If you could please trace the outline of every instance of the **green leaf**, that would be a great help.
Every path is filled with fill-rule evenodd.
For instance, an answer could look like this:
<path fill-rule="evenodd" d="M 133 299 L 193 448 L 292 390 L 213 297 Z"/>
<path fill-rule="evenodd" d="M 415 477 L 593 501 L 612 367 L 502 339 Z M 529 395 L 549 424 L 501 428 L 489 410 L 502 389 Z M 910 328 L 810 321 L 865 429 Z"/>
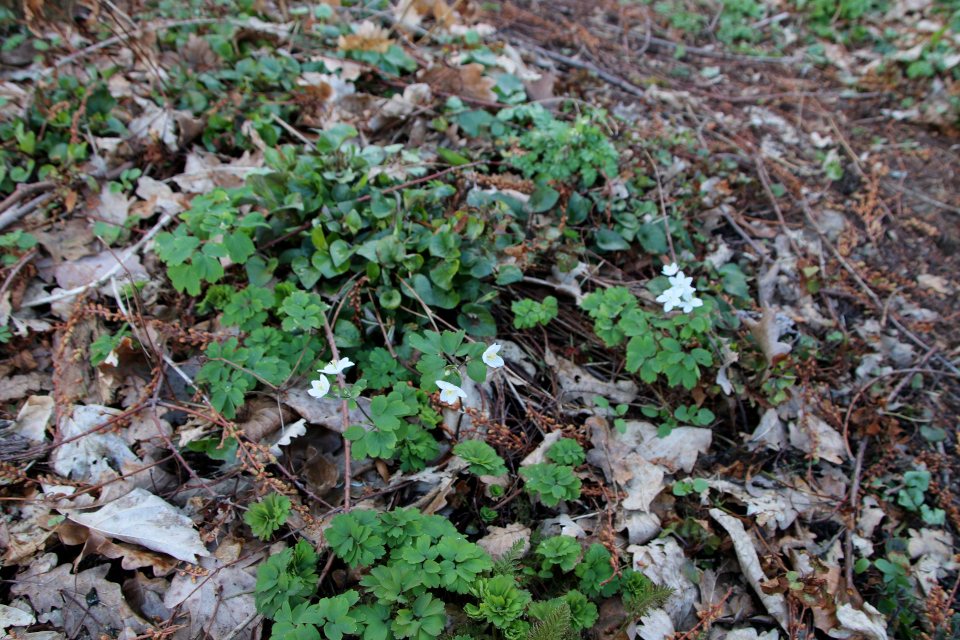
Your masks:
<path fill-rule="evenodd" d="M 469 362 L 467 366 L 467 374 L 474 382 L 481 383 L 485 382 L 487 373 L 487 366 L 479 359 L 474 359 Z"/>
<path fill-rule="evenodd" d="M 616 251 L 629 249 L 629 244 L 618 234 L 614 231 L 607 229 L 599 229 L 596 234 L 596 239 L 598 247 L 604 251 Z"/>
<path fill-rule="evenodd" d="M 339 267 L 349 260 L 352 254 L 352 252 L 349 246 L 345 241 L 339 239 L 330 244 L 330 257 L 334 266 Z"/>
<path fill-rule="evenodd" d="M 223 236 L 223 242 L 228 252 L 230 259 L 237 264 L 244 264 L 250 256 L 257 251 L 251 239 L 244 233 L 240 231 L 235 231 Z"/>
<path fill-rule="evenodd" d="M 458 325 L 468 333 L 473 336 L 482 337 L 492 337 L 496 335 L 496 325 L 494 317 L 486 307 L 477 304 L 467 303 L 462 306 L 457 318 Z"/>
<path fill-rule="evenodd" d="M 445 161 L 454 166 L 462 166 L 470 163 L 469 159 L 455 152 L 443 147 L 437 147 L 436 151 Z"/>
<path fill-rule="evenodd" d="M 733 263 L 729 263 L 722 266 L 718 271 L 723 277 L 722 282 L 724 291 L 730 294 L 745 299 L 750 299 L 750 294 L 746 278 L 739 266 Z"/>
<path fill-rule="evenodd" d="M 534 214 L 543 213 L 552 209 L 556 204 L 560 196 L 559 192 L 551 187 L 546 186 L 538 188 L 524 205 L 524 210 L 528 213 Z"/>
<path fill-rule="evenodd" d="M 523 280 L 523 273 L 519 268 L 514 265 L 503 265 L 499 267 L 496 283 L 499 285 L 511 284 Z"/>

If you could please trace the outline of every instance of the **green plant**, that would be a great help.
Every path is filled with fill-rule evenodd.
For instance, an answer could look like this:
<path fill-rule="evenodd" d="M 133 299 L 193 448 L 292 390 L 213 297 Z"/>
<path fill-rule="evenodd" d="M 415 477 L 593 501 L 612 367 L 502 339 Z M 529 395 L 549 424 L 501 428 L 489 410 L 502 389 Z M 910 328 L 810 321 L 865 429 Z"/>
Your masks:
<path fill-rule="evenodd" d="M 524 614 L 527 604 L 532 600 L 529 592 L 518 588 L 515 581 L 512 577 L 503 575 L 479 580 L 476 586 L 469 592 L 480 601 L 478 605 L 467 604 L 464 609 L 468 616 L 474 619 L 482 619 L 500 629 L 504 628 Z"/>
<path fill-rule="evenodd" d="M 283 495 L 275 493 L 267 496 L 259 502 L 251 504 L 244 516 L 244 520 L 251 528 L 254 534 L 262 540 L 266 540 L 287 521 L 291 506 L 290 499 Z"/>
<path fill-rule="evenodd" d="M 663 607 L 675 591 L 670 587 L 656 584 L 641 572 L 626 567 L 622 573 L 620 582 L 623 593 L 623 603 L 629 615 L 635 619 L 644 616 L 649 610 Z"/>
<path fill-rule="evenodd" d="M 514 326 L 518 329 L 524 329 L 531 328 L 539 324 L 545 326 L 551 320 L 558 315 L 557 299 L 552 296 L 546 296 L 542 302 L 538 302 L 531 299 L 525 299 L 513 302 L 511 308 L 514 314 Z"/>
<path fill-rule="evenodd" d="M 537 495 L 545 506 L 556 506 L 560 500 L 576 500 L 580 495 L 581 481 L 573 475 L 572 467 L 546 463 L 542 463 L 521 469 L 520 474 L 525 480 L 525 489 L 528 493 Z"/>
<path fill-rule="evenodd" d="M 258 568 L 255 590 L 255 599 L 257 610 L 265 616 L 271 617 L 285 604 L 292 608 L 300 605 L 316 593 L 318 577 L 315 572 L 317 560 L 317 556 L 311 545 L 304 540 L 300 540 L 293 549 L 286 549 L 280 553 L 269 557 Z"/>
<path fill-rule="evenodd" d="M 519 573 L 520 569 L 519 563 L 524 554 L 525 541 L 522 539 L 516 539 L 511 547 L 494 560 L 491 570 L 492 575 L 504 575 L 514 577 Z"/>
<path fill-rule="evenodd" d="M 9 233 L 0 236 L 0 248 L 11 250 L 10 253 L 5 252 L 0 256 L 3 266 L 11 266 L 19 260 L 19 255 L 31 249 L 37 245 L 37 241 L 35 237 L 25 232 L 21 229 L 17 229 Z"/>
<path fill-rule="evenodd" d="M 436 546 L 440 557 L 444 558 L 440 563 L 441 585 L 449 590 L 462 594 L 468 593 L 475 582 L 478 575 L 491 569 L 493 565 L 490 556 L 477 545 L 469 542 L 458 536 L 443 536 Z"/>
<path fill-rule="evenodd" d="M 931 475 L 929 471 L 921 470 L 904 472 L 903 477 L 903 487 L 897 492 L 897 502 L 909 511 L 918 512 L 926 523 L 932 525 L 942 525 L 945 521 L 946 513 L 942 508 L 931 509 L 925 502 L 925 493 L 929 488 Z"/>
<path fill-rule="evenodd" d="M 382 538 L 375 533 L 377 514 L 371 511 L 354 511 L 350 513 L 337 515 L 331 522 L 331 527 L 324 532 L 324 536 L 334 553 L 352 568 L 358 565 L 368 566 L 381 557 L 386 553 Z"/>
<path fill-rule="evenodd" d="M 351 590 L 330 598 L 324 598 L 313 604 L 304 603 L 294 607 L 287 603 L 274 615 L 275 621 L 272 638 L 278 640 L 289 640 L 320 639 L 319 628 L 323 628 L 324 636 L 329 640 L 341 640 L 344 635 L 355 634 L 358 630 L 357 619 L 349 615 L 351 607 L 359 601 L 359 596 L 355 591 Z"/>
<path fill-rule="evenodd" d="M 549 448 L 546 455 L 550 460 L 559 464 L 574 466 L 581 466 L 585 461 L 585 454 L 583 448 L 577 441 L 567 438 L 561 438 Z"/>
<path fill-rule="evenodd" d="M 131 335 L 127 329 L 129 325 L 124 323 L 118 331 L 114 334 L 104 333 L 97 337 L 90 345 L 90 361 L 92 366 L 97 367 L 108 359 L 110 355 L 119 345 L 122 339 Z"/>
<path fill-rule="evenodd" d="M 511 162 L 523 172 L 526 179 L 536 176 L 551 179 L 564 180 L 579 174 L 585 186 L 592 186 L 599 175 L 614 176 L 617 172 L 618 155 L 614 147 L 592 119 L 606 116 L 603 112 L 578 117 L 572 124 L 555 119 L 551 113 L 538 104 L 533 104 L 501 109 L 496 116 L 498 120 L 529 123 L 529 127 L 515 139 L 521 149 L 510 154 Z"/>
<path fill-rule="evenodd" d="M 499 476 L 508 472 L 503 460 L 489 444 L 478 440 L 469 440 L 457 444 L 453 449 L 453 453 L 461 458 L 466 462 L 470 464 L 469 468 L 470 472 L 479 475 L 488 475 Z"/>
<path fill-rule="evenodd" d="M 392 626 L 393 633 L 399 638 L 411 638 L 411 640 L 434 640 L 443 630 L 446 625 L 446 615 L 443 602 L 436 599 L 430 594 L 421 594 L 410 608 L 402 608 L 397 611 Z"/>
<path fill-rule="evenodd" d="M 709 484 L 704 478 L 697 478 L 692 480 L 683 480 L 675 483 L 672 490 L 673 495 L 680 497 L 688 495 L 692 493 L 696 493 L 700 494 L 709 489 Z"/>
<path fill-rule="evenodd" d="M 395 564 L 391 566 L 381 566 L 375 567 L 360 581 L 361 585 L 367 587 L 367 591 L 377 597 L 380 604 L 391 605 L 397 603 L 406 604 L 425 592 L 422 580 L 417 570 L 407 564 Z"/>
<path fill-rule="evenodd" d="M 581 305 L 595 321 L 595 333 L 609 346 L 613 346 L 630 337 L 626 350 L 626 370 L 638 373 L 644 382 L 651 384 L 664 374 L 670 386 L 681 386 L 691 390 L 700 378 L 702 366 L 712 366 L 713 360 L 712 353 L 698 345 L 705 342 L 711 325 L 709 317 L 712 307 L 710 299 L 705 297 L 703 306 L 697 308 L 691 313 L 669 317 L 650 313 L 638 308 L 636 298 L 625 287 L 614 287 L 586 295 Z M 654 287 L 662 285 L 666 278 L 656 278 L 649 284 Z"/>
<path fill-rule="evenodd" d="M 626 421 L 623 417 L 627 412 L 629 408 L 627 404 L 619 404 L 613 407 L 612 407 L 607 399 L 596 395 L 594 398 L 594 404 L 599 407 L 609 410 L 614 416 L 614 427 L 621 433 L 626 433 Z"/>
<path fill-rule="evenodd" d="M 576 539 L 570 536 L 560 535 L 543 541 L 536 547 L 536 554 L 542 558 L 542 568 L 540 572 L 541 577 L 548 578 L 552 576 L 552 567 L 557 566 L 563 572 L 569 572 L 577 564 L 581 551 L 580 546 Z"/>
<path fill-rule="evenodd" d="M 530 616 L 537 620 L 531 627 L 526 640 L 558 640 L 568 637 L 568 633 L 571 627 L 571 615 L 569 606 L 561 599 L 556 599 L 560 601 L 552 601 L 545 603 L 537 602 L 530 605 Z"/>
<path fill-rule="evenodd" d="M 695 405 L 680 405 L 671 411 L 668 407 L 659 408 L 655 406 L 647 405 L 640 408 L 646 417 L 659 419 L 658 436 L 663 437 L 669 436 L 672 430 L 681 424 L 691 424 L 697 426 L 709 426 L 717 418 L 708 408 L 699 408 Z"/>
<path fill-rule="evenodd" d="M 353 425 L 344 432 L 344 438 L 353 442 L 352 454 L 355 460 L 370 457 L 390 458 L 394 453 L 400 438 L 407 435 L 406 422 L 400 419 L 417 414 L 419 407 L 415 394 L 405 394 L 401 389 L 404 385 L 398 385 L 398 389 L 385 396 L 375 396 L 370 402 L 370 420 L 373 428 L 368 429 L 360 425 Z"/>
<path fill-rule="evenodd" d="M 611 563 L 612 557 L 609 551 L 602 544 L 594 543 L 585 553 L 581 562 L 576 566 L 575 573 L 579 580 L 580 587 L 587 596 L 594 597 L 609 597 L 620 589 L 619 578 L 614 577 L 614 569 Z M 575 612 L 572 606 L 570 611 Z"/>

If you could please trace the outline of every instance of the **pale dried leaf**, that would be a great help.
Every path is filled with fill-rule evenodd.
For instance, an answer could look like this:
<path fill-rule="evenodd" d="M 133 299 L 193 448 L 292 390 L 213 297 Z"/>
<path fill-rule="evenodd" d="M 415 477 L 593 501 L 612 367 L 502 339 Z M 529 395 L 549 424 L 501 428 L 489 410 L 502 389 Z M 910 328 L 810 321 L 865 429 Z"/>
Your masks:
<path fill-rule="evenodd" d="M 11 376 L 0 379 L 0 402 L 5 402 L 19 399 L 33 391 L 40 391 L 44 378 L 40 373 L 32 372 L 27 374 Z"/>
<path fill-rule="evenodd" d="M 848 457 L 845 443 L 841 434 L 817 416 L 807 413 L 805 426 L 792 421 L 789 425 L 789 436 L 790 444 L 800 450 L 811 455 L 815 458 L 820 458 L 839 465 Z"/>
<path fill-rule="evenodd" d="M 316 399 L 307 393 L 309 386 L 288 389 L 281 397 L 281 401 L 290 407 L 310 424 L 323 426 L 338 433 L 342 433 L 344 429 L 341 411 L 342 403 L 339 399 L 327 398 Z M 370 400 L 361 397 L 357 399 L 358 409 L 348 409 L 348 425 L 363 424 L 367 422 L 364 412 L 369 415 Z"/>
<path fill-rule="evenodd" d="M 832 638 L 845 639 L 860 635 L 868 640 L 887 640 L 887 624 L 886 617 L 869 604 L 864 602 L 862 610 L 857 610 L 850 604 L 842 604 L 837 611 L 837 618 L 840 623 L 840 628 L 827 631 Z"/>
<path fill-rule="evenodd" d="M 106 537 L 141 545 L 149 549 L 167 554 L 186 562 L 196 563 L 196 555 L 208 555 L 192 522 L 160 498 L 138 487 L 126 495 L 94 512 L 85 512 L 74 510 L 63 512 L 73 521 L 88 527 Z"/>
<path fill-rule="evenodd" d="M 520 467 L 525 467 L 543 463 L 548 461 L 546 454 L 550 447 L 563 437 L 563 433 L 559 430 L 547 434 L 540 445 L 532 452 L 525 457 L 520 463 Z"/>
<path fill-rule="evenodd" d="M 148 176 L 140 176 L 135 194 L 144 200 L 150 202 L 155 214 L 159 211 L 167 215 L 176 215 L 187 209 L 189 203 L 184 194 L 174 193 L 171 187 Z"/>
<path fill-rule="evenodd" d="M 517 522 L 503 527 L 490 526 L 487 534 L 475 543 L 482 548 L 494 559 L 499 558 L 512 547 L 517 540 L 524 540 L 522 554 L 530 550 L 531 529 Z"/>
<path fill-rule="evenodd" d="M 760 565 L 759 557 L 751 539 L 745 530 L 740 520 L 718 509 L 712 509 L 708 512 L 729 534 L 743 574 L 769 613 L 783 628 L 787 628 L 788 622 L 788 615 L 786 602 L 783 594 L 765 594 L 760 585 L 768 580 Z"/>
<path fill-rule="evenodd" d="M 24 610 L 0 604 L 0 634 L 6 635 L 7 628 L 14 627 L 25 627 L 34 624 L 36 620 L 35 616 Z"/>
<path fill-rule="evenodd" d="M 71 412 L 65 414 L 62 419 L 59 434 L 62 439 L 77 438 L 58 447 L 51 455 L 51 460 L 54 470 L 62 476 L 87 481 L 95 481 L 101 474 L 110 470 L 111 463 L 115 469 L 120 469 L 124 460 L 133 461 L 137 459 L 129 449 L 122 435 L 104 430 L 93 432 L 96 428 L 118 413 L 116 409 L 95 405 L 76 405 Z"/>
<path fill-rule="evenodd" d="M 791 345 L 778 341 L 780 334 L 780 328 L 776 320 L 776 313 L 771 307 L 764 305 L 762 317 L 759 323 L 748 318 L 743 321 L 750 329 L 751 333 L 764 354 L 768 364 L 773 364 L 778 356 L 788 354 L 792 349 Z"/>
<path fill-rule="evenodd" d="M 627 548 L 627 552 L 633 554 L 633 569 L 640 571 L 656 584 L 670 587 L 675 590 L 664 607 L 675 625 L 679 625 L 693 609 L 693 605 L 699 600 L 698 588 L 689 578 L 684 568 L 687 562 L 683 550 L 672 537 L 653 541 L 643 546 L 632 545 Z"/>
<path fill-rule="evenodd" d="M 781 451 L 785 449 L 787 445 L 787 432 L 784 424 L 780 419 L 776 409 L 771 408 L 764 413 L 758 426 L 750 438 L 751 442 L 761 443 L 772 450 Z"/>
<path fill-rule="evenodd" d="M 54 411 L 55 405 L 53 397 L 49 396 L 29 396 L 17 416 L 14 432 L 34 442 L 43 442 L 46 438 L 46 430 Z"/>
<path fill-rule="evenodd" d="M 64 261 L 72 261 L 94 253 L 92 243 L 94 239 L 91 226 L 84 219 L 72 218 L 64 223 L 53 226 L 48 230 L 37 230 L 31 232 L 43 249 L 50 254 L 54 265 L 59 264 Z"/>
<path fill-rule="evenodd" d="M 641 623 L 636 630 L 638 636 L 644 640 L 663 640 L 674 637 L 675 627 L 670 617 L 664 609 L 660 608 L 651 611 L 639 619 Z"/>
<path fill-rule="evenodd" d="M 281 447 L 290 445 L 293 438 L 305 435 L 306 431 L 305 421 L 302 419 L 293 423 L 286 425 L 276 436 L 269 438 L 268 444 L 270 445 L 269 452 L 278 457 L 282 454 Z"/>
<path fill-rule="evenodd" d="M 597 378 L 584 369 L 564 358 L 559 358 L 547 347 L 544 358 L 547 365 L 556 372 L 560 388 L 563 392 L 564 402 L 579 398 L 592 405 L 594 396 L 602 396 L 616 403 L 629 403 L 637 396 L 638 390 L 637 386 L 634 382 L 627 380 L 619 381 L 614 385 Z"/>
<path fill-rule="evenodd" d="M 172 581 L 163 601 L 164 606 L 171 609 L 185 605 L 190 617 L 189 625 L 191 638 L 199 638 L 208 634 L 215 640 L 220 640 L 232 632 L 249 616 L 256 613 L 253 591 L 256 583 L 255 570 L 248 566 L 258 560 L 258 556 L 228 566 L 214 558 L 201 558 L 200 567 L 210 572 L 206 577 L 194 578 L 188 574 L 178 574 Z M 254 625 L 249 625 L 235 636 L 236 640 L 252 640 L 254 633 Z"/>
<path fill-rule="evenodd" d="M 123 225 L 127 219 L 132 201 L 121 191 L 115 193 L 106 185 L 99 195 L 99 204 L 93 212 L 97 219 L 116 225 Z"/>

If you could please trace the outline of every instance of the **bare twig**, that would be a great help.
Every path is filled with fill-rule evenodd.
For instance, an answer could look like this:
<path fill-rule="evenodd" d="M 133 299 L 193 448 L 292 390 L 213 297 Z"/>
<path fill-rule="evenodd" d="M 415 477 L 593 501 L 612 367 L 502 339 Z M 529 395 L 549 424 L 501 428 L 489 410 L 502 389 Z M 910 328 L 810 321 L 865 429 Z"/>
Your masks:
<path fill-rule="evenodd" d="M 579 60 L 554 52 L 539 47 L 516 39 L 512 39 L 515 45 L 534 51 L 542 55 L 569 66 L 588 70 L 596 73 L 598 77 L 616 86 L 626 92 L 639 97 L 644 97 L 644 91 L 616 76 L 604 71 L 592 63 Z"/>
<path fill-rule="evenodd" d="M 855 594 L 862 603 L 862 599 L 853 584 L 854 557 L 852 540 L 857 518 L 857 508 L 862 468 L 865 452 L 870 438 L 866 436 L 859 444 L 853 476 L 853 483 L 850 496 L 851 519 L 850 524 L 846 532 L 845 547 L 844 551 L 845 559 L 846 588 Z"/>

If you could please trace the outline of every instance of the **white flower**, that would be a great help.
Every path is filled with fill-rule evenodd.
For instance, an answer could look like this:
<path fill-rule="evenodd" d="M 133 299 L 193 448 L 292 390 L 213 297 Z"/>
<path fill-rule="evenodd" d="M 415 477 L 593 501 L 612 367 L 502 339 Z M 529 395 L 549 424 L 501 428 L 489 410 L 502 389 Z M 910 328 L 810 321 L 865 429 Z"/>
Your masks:
<path fill-rule="evenodd" d="M 662 271 L 663 275 L 668 276 L 672 276 L 676 274 L 679 270 L 679 266 L 675 262 L 668 265 L 664 265 Z"/>
<path fill-rule="evenodd" d="M 664 311 L 668 312 L 675 308 L 679 308 L 685 313 L 691 313 L 693 309 L 703 305 L 703 300 L 696 297 L 697 290 L 692 284 L 693 278 L 685 276 L 684 272 L 677 269 L 675 263 L 664 267 L 663 273 L 668 276 L 671 287 L 664 291 L 656 300 L 664 305 Z"/>
<path fill-rule="evenodd" d="M 501 348 L 501 345 L 497 344 L 493 344 L 485 350 L 482 356 L 482 360 L 488 367 L 497 368 L 504 366 L 504 359 L 497 354 Z"/>
<path fill-rule="evenodd" d="M 661 295 L 656 298 L 657 302 L 664 304 L 664 311 L 667 312 L 671 311 L 672 309 L 681 305 L 681 293 L 678 289 L 671 287 L 663 292 Z"/>
<path fill-rule="evenodd" d="M 467 394 L 459 387 L 441 380 L 437 380 L 436 384 L 441 390 L 440 397 L 440 401 L 446 404 L 451 405 L 455 404 L 458 398 L 466 398 Z"/>
<path fill-rule="evenodd" d="M 680 304 L 681 310 L 685 313 L 691 313 L 695 307 L 699 307 L 703 305 L 703 300 L 695 297 L 689 296 L 681 299 Z"/>
<path fill-rule="evenodd" d="M 339 360 L 333 360 L 326 366 L 317 372 L 330 375 L 336 375 L 355 365 L 349 358 L 343 358 Z"/>
<path fill-rule="evenodd" d="M 307 391 L 308 394 L 318 399 L 323 398 L 329 391 L 330 387 L 330 383 L 326 376 L 321 375 L 318 380 L 311 381 L 311 386 L 312 388 Z"/>

